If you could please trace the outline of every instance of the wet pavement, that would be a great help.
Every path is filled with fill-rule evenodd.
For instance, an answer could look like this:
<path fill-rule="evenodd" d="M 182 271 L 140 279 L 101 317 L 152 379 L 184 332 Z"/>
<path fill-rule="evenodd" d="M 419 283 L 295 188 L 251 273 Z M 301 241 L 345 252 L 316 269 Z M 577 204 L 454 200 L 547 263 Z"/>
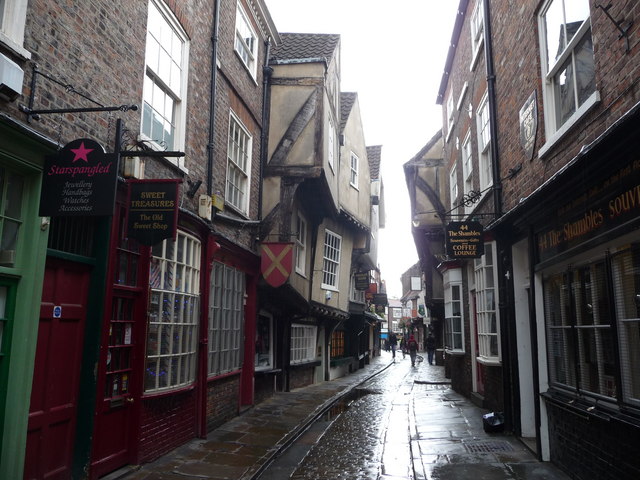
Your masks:
<path fill-rule="evenodd" d="M 409 358 L 403 359 L 401 353 L 393 363 L 390 353 L 383 352 L 366 367 L 346 377 L 288 392 L 279 393 L 211 432 L 206 439 L 196 439 L 151 463 L 111 475 L 107 479 L 124 478 L 128 480 L 223 480 L 277 480 L 289 478 L 296 480 L 380 479 L 453 480 L 469 479 L 478 480 L 566 480 L 570 479 L 550 463 L 540 461 L 517 439 L 509 435 L 483 432 L 482 420 L 483 411 L 451 389 L 444 375 L 444 368 L 422 362 L 411 368 Z"/>

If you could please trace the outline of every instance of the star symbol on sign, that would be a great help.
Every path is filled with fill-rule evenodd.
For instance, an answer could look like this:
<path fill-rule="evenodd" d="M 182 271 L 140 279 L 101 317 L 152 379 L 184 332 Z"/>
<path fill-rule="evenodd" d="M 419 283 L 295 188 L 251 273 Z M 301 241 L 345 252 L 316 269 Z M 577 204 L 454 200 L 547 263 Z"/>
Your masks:
<path fill-rule="evenodd" d="M 71 149 L 71 151 L 75 153 L 75 156 L 72 162 L 73 163 L 74 163 L 79 160 L 83 160 L 88 163 L 88 160 L 87 155 L 95 149 L 89 149 L 85 147 L 84 142 L 82 142 L 79 148 L 75 149 Z"/>

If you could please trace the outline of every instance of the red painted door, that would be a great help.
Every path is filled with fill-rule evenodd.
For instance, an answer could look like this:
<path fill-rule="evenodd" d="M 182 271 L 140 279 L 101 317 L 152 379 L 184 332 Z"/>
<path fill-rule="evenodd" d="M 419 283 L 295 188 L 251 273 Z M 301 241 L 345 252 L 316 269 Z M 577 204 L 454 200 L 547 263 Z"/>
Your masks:
<path fill-rule="evenodd" d="M 90 266 L 48 258 L 45 271 L 34 372 L 29 415 L 24 475 L 25 479 L 67 479 L 71 477 L 71 466 L 76 423 L 77 404 L 89 281 Z"/>

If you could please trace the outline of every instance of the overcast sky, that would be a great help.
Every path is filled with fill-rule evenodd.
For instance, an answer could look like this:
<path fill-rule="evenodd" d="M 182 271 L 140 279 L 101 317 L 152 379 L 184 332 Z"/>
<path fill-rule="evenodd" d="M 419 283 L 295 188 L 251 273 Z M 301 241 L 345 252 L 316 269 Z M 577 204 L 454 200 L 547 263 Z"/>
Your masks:
<path fill-rule="evenodd" d="M 341 35 L 341 92 L 357 92 L 362 116 L 366 145 L 382 145 L 381 174 L 385 188 L 386 226 L 380 233 L 379 264 L 390 297 L 400 297 L 402 293 L 400 275 L 419 260 L 410 231 L 411 224 L 409 200 L 402 165 L 411 159 L 442 126 L 442 111 L 436 100 L 459 0 L 265 0 L 278 31 L 282 33 L 336 33 Z"/>

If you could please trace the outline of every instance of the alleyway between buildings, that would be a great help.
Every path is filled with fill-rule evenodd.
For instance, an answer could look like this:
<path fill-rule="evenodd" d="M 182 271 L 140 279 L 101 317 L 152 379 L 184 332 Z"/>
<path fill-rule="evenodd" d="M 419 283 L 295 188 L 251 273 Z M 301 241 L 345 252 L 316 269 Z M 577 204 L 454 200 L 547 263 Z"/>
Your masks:
<path fill-rule="evenodd" d="M 442 367 L 421 362 L 414 367 L 398 353 L 395 363 L 387 351 L 365 368 L 343 378 L 276 395 L 210 433 L 207 439 L 194 440 L 154 462 L 140 467 L 116 472 L 106 479 L 147 480 L 194 480 L 198 479 L 281 480 L 288 478 L 299 480 L 398 480 L 402 479 L 431 480 L 503 480 L 565 480 L 569 478 L 549 463 L 541 462 L 515 437 L 498 433 L 486 433 L 482 427 L 482 416 L 485 412 L 451 389 Z"/>

